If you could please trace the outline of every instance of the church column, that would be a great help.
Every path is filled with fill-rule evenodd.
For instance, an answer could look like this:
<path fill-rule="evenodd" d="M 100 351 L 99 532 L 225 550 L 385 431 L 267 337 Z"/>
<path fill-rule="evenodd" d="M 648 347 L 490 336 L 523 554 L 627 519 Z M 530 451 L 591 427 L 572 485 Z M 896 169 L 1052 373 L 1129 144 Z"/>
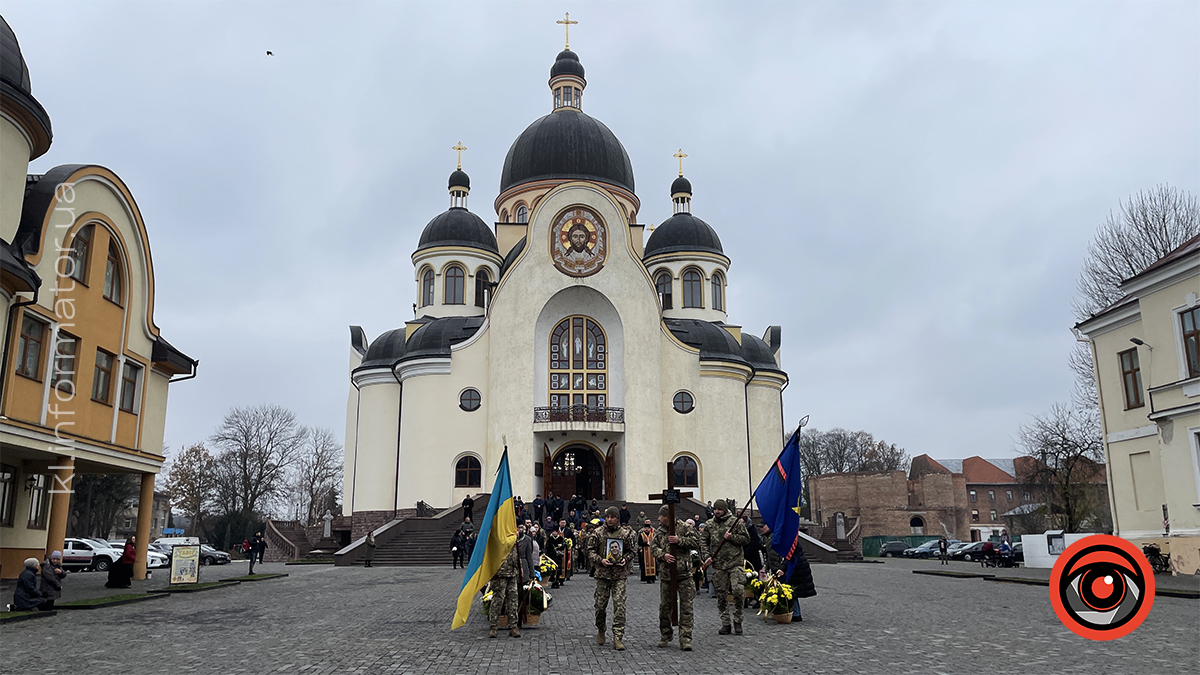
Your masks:
<path fill-rule="evenodd" d="M 62 551 L 64 543 L 70 508 L 74 470 L 75 458 L 70 456 L 59 456 L 52 468 L 52 481 L 50 488 L 51 501 L 45 553 L 47 558 L 54 551 Z"/>
<path fill-rule="evenodd" d="M 142 473 L 141 478 L 141 489 L 138 510 L 136 530 L 136 557 L 134 565 L 134 579 L 145 579 L 146 575 L 147 553 L 150 534 L 154 492 L 155 474 L 151 473 Z"/>

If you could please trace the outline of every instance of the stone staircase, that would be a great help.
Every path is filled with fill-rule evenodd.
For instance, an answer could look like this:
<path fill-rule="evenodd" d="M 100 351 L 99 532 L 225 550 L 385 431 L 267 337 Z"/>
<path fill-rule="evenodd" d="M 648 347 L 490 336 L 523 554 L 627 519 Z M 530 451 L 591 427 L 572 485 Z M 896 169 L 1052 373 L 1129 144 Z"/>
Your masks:
<path fill-rule="evenodd" d="M 863 557 L 855 544 L 848 540 L 838 540 L 836 537 L 836 527 L 828 526 L 822 529 L 820 540 L 827 545 L 837 549 L 837 561 L 840 562 L 862 560 Z"/>
<path fill-rule="evenodd" d="M 287 521 L 268 519 L 265 534 L 268 546 L 263 558 L 267 562 L 286 562 L 299 558 L 306 557 L 311 547 L 309 543 L 303 526 L 297 521 Z"/>

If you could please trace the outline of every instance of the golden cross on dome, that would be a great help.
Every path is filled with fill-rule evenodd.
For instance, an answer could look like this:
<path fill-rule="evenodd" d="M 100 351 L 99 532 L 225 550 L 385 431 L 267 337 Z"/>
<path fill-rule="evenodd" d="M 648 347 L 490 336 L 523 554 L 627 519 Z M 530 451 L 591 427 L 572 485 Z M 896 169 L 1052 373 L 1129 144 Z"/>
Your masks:
<path fill-rule="evenodd" d="M 580 23 L 577 21 L 573 21 L 569 19 L 569 11 L 565 15 L 565 19 L 556 21 L 556 23 L 565 26 L 566 33 L 565 38 L 565 49 L 569 50 L 569 26 Z"/>
<path fill-rule="evenodd" d="M 672 156 L 679 160 L 679 176 L 683 176 L 682 167 L 682 159 L 689 156 L 683 152 L 681 148 Z"/>
<path fill-rule="evenodd" d="M 461 171 L 461 155 L 462 151 L 469 149 L 460 142 L 462 141 L 458 141 L 456 145 L 451 148 L 452 150 L 456 150 L 458 154 L 457 169 Z"/>

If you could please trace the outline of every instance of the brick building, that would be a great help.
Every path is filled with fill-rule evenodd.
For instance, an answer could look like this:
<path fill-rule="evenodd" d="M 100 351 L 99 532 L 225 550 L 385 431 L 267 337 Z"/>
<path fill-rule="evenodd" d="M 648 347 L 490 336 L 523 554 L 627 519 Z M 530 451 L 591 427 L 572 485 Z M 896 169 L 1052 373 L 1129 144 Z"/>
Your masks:
<path fill-rule="evenodd" d="M 963 539 L 970 530 L 964 478 L 961 474 L 937 471 L 926 472 L 912 479 L 907 478 L 902 470 L 886 472 L 863 472 L 819 475 L 809 479 L 809 485 L 813 520 L 827 527 L 835 527 L 838 513 L 842 514 L 847 538 L 852 541 L 871 536 L 941 535 Z"/>
<path fill-rule="evenodd" d="M 1044 502 L 1042 496 L 1024 480 L 1018 477 L 1029 475 L 1032 458 L 1020 457 L 1013 459 L 986 459 L 976 456 L 961 460 L 951 459 L 934 460 L 927 455 L 921 455 L 911 461 L 909 479 L 930 475 L 962 475 L 969 519 L 970 541 L 978 541 L 1000 535 L 1009 528 L 1003 515 L 1025 505 L 1041 506 Z"/>

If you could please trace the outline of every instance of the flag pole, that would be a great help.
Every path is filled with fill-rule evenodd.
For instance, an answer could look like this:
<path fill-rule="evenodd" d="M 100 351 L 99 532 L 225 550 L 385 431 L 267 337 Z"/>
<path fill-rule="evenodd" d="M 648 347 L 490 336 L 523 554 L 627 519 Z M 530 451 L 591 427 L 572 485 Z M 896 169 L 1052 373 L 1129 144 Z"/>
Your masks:
<path fill-rule="evenodd" d="M 757 489 L 751 491 L 749 498 L 736 516 L 737 520 L 741 520 L 745 512 L 749 507 L 753 501 Z M 809 419 L 807 414 L 800 422 L 795 432 L 790 436 L 787 444 L 785 442 L 784 451 L 790 442 L 791 438 L 801 433 L 804 426 L 806 426 Z M 719 552 L 727 540 L 722 539 L 718 546 L 708 557 L 715 561 L 717 553 Z M 708 565 L 702 564 L 699 569 L 703 571 L 707 569 Z M 780 453 L 782 456 L 783 449 Z"/>

